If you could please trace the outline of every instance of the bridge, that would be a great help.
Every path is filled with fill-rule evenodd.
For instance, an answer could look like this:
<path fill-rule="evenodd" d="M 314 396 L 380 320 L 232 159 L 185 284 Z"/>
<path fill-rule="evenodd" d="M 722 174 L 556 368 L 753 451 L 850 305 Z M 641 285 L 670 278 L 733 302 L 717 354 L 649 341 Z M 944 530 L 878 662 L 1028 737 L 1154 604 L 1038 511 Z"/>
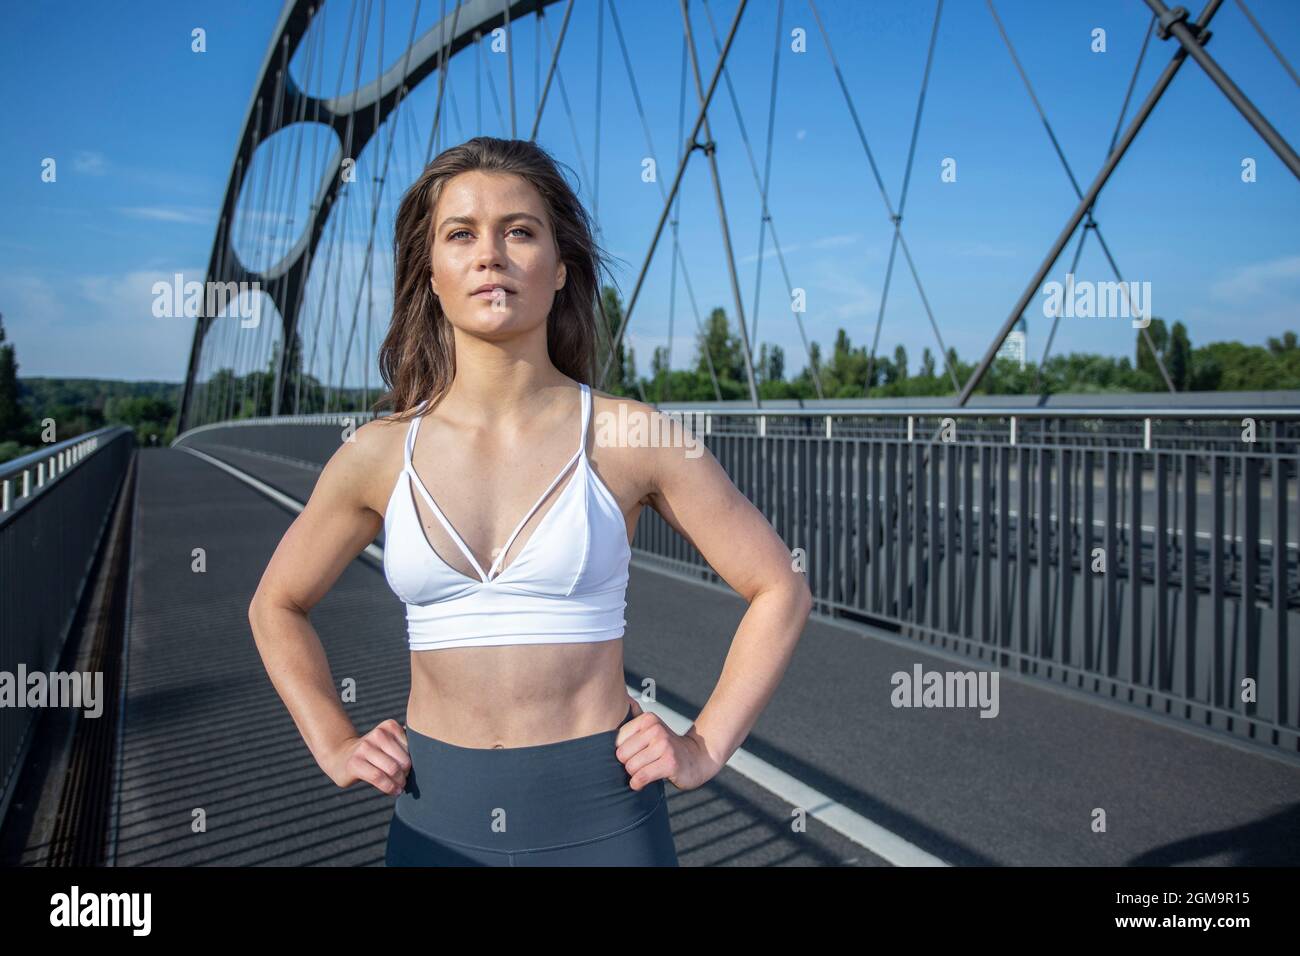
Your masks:
<path fill-rule="evenodd" d="M 1207 74 L 1287 170 L 1300 177 L 1294 150 L 1213 58 L 1208 29 L 1223 3 L 1211 0 L 1197 16 L 1145 0 L 1143 58 L 1167 46 L 1168 62 L 1142 102 L 1126 99 L 1106 161 L 1086 186 L 1076 180 L 995 5 L 987 5 L 1078 200 L 971 373 L 960 381 L 935 314 L 927 314 L 954 394 L 905 400 L 826 395 L 810 348 L 817 399 L 762 398 L 754 353 L 759 304 L 745 308 L 734 251 L 716 152 L 751 145 L 716 141 L 709 121 L 736 104 L 728 63 L 745 34 L 746 1 L 719 23 L 707 6 L 682 5 L 681 150 L 661 158 L 660 207 L 627 305 L 607 321 L 599 388 L 637 389 L 624 372 L 622 346 L 660 245 L 690 288 L 674 204 L 690 164 L 707 167 L 741 343 L 748 397 L 707 400 L 653 402 L 699 437 L 787 544 L 814 595 L 815 608 L 781 687 L 730 764 L 704 788 L 669 794 L 677 850 L 685 866 L 1297 865 L 1300 853 L 1300 392 L 1179 391 L 1159 349 L 1146 339 L 1166 392 L 996 396 L 979 390 L 998 353 L 1076 235 L 1075 265 L 1089 235 L 1123 283 L 1094 213 L 1101 191 L 1185 61 Z M 258 283 L 255 297 L 199 307 L 175 440 L 167 447 L 137 447 L 132 430 L 110 425 L 0 466 L 0 671 L 50 677 L 0 711 L 1 841 L 6 862 L 42 866 L 381 865 L 392 799 L 365 785 L 339 790 L 317 767 L 265 673 L 247 626 L 247 606 L 268 559 L 341 441 L 376 414 L 368 366 L 383 335 L 384 263 L 395 197 L 425 161 L 450 138 L 454 69 L 508 35 L 509 128 L 521 138 L 566 129 L 565 47 L 574 17 L 596 18 L 638 86 L 616 3 L 463 0 L 420 33 L 418 7 L 402 50 L 381 52 L 373 80 L 341 90 L 344 54 L 327 61 L 330 37 L 382 27 L 370 6 L 287 0 L 256 78 L 218 221 L 205 285 Z M 709 698 L 746 605 L 679 534 L 647 508 L 635 532 L 624 645 L 628 691 L 680 732 Z M 410 680 L 402 607 L 383 581 L 383 534 L 350 565 L 311 616 L 336 678 L 358 688 L 345 707 L 359 729 L 402 714 Z M 809 2 L 810 45 L 819 33 L 884 209 L 892 246 L 875 331 L 878 340 L 898 251 L 922 300 L 925 288 L 903 230 L 906 183 L 895 205 L 883 181 L 819 5 Z M 539 94 L 532 115 L 517 115 L 513 57 L 533 42 Z M 758 158 L 750 151 L 763 233 L 780 249 Z M 925 64 L 928 77 L 945 6 L 938 2 Z M 1241 3 L 1268 49 L 1283 55 Z"/>

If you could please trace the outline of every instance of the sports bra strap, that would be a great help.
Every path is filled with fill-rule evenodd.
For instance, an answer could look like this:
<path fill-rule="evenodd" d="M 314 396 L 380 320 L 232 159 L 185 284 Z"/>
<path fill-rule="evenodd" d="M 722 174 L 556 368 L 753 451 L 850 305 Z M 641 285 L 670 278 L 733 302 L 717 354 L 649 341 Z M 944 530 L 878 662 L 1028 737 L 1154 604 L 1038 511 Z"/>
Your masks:
<path fill-rule="evenodd" d="M 585 454 L 586 450 L 588 428 L 591 416 L 592 406 L 592 400 L 590 386 L 585 383 L 581 383 L 581 427 L 579 451 Z"/>
<path fill-rule="evenodd" d="M 413 446 L 417 429 L 421 416 L 413 416 L 407 432 L 404 443 L 404 464 L 405 468 L 410 469 L 412 465 Z"/>

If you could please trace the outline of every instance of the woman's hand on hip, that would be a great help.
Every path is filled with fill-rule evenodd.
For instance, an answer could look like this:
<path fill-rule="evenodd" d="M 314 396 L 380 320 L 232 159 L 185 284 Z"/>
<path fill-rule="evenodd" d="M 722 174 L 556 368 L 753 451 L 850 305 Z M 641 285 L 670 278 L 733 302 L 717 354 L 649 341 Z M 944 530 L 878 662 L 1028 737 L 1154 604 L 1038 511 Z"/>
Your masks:
<path fill-rule="evenodd" d="M 640 790 L 657 779 L 665 779 L 681 790 L 689 790 L 701 786 L 717 774 L 720 769 L 704 748 L 693 738 L 675 733 L 656 714 L 643 712 L 635 698 L 630 698 L 634 713 L 632 720 L 621 726 L 615 752 L 631 778 L 629 784 L 633 790 Z"/>
<path fill-rule="evenodd" d="M 336 748 L 323 769 L 338 786 L 345 788 L 359 781 L 367 782 L 391 797 L 402 794 L 411 764 L 405 730 L 399 722 L 391 718 L 382 722 L 363 736 L 349 738 Z"/>

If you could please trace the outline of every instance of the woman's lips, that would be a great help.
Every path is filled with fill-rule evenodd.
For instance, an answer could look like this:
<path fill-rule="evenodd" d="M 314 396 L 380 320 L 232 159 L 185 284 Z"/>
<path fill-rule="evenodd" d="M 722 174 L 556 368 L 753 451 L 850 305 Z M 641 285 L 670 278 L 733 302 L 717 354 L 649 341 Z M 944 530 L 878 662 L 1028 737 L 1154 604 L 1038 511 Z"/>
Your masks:
<path fill-rule="evenodd" d="M 473 297 L 488 299 L 499 297 L 503 298 L 515 293 L 501 288 L 495 288 L 473 293 Z"/>

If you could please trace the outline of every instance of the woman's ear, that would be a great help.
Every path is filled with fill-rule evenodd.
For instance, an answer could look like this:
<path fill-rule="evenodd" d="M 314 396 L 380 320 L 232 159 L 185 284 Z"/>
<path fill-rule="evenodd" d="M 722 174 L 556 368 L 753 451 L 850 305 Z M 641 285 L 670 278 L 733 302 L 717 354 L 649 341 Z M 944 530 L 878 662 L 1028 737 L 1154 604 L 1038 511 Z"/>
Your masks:
<path fill-rule="evenodd" d="M 557 291 L 563 288 L 565 284 L 567 276 L 567 270 L 565 265 L 562 260 L 557 267 L 557 283 L 555 287 Z"/>
<path fill-rule="evenodd" d="M 431 273 L 430 278 L 430 283 L 431 289 L 435 297 L 439 296 L 438 295 L 437 282 L 435 277 Z"/>

